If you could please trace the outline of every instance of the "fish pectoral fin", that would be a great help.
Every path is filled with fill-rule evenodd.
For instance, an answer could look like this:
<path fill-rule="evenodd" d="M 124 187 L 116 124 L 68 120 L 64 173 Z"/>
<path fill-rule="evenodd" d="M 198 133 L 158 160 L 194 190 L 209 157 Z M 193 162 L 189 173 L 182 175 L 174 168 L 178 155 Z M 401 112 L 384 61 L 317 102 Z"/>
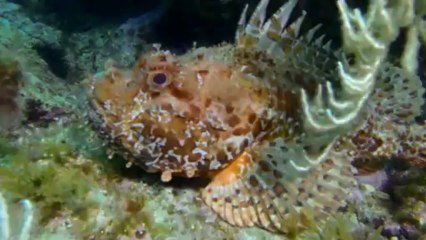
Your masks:
<path fill-rule="evenodd" d="M 333 213 L 346 204 L 346 200 L 356 183 L 353 174 L 353 169 L 345 152 L 337 152 L 333 148 L 325 159 L 307 170 L 302 172 L 292 173 L 288 172 L 284 166 L 290 160 L 278 155 L 273 155 L 269 159 L 260 157 L 260 154 L 253 155 L 248 153 L 243 153 L 228 166 L 222 170 L 214 177 L 212 182 L 203 190 L 202 197 L 206 204 L 224 220 L 233 226 L 246 227 L 257 226 L 273 232 L 288 234 L 294 234 L 320 221 L 324 221 L 326 216 Z"/>
<path fill-rule="evenodd" d="M 205 203 L 224 220 L 230 224 L 235 226 L 244 227 L 259 226 L 267 229 L 271 231 L 277 231 L 270 222 L 268 211 L 263 201 L 261 201 L 258 189 L 254 187 L 256 178 L 250 174 L 255 168 L 256 163 L 254 163 L 249 153 L 244 152 L 235 159 L 232 163 L 215 175 L 212 181 L 202 192 L 202 197 Z"/>

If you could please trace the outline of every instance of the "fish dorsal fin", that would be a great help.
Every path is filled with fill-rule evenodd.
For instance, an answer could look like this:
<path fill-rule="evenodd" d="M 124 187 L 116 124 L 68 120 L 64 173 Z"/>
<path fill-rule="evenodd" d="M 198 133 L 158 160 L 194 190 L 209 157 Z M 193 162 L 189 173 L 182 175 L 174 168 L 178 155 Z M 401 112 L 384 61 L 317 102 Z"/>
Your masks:
<path fill-rule="evenodd" d="M 343 55 L 341 51 L 333 51 L 331 48 L 331 41 L 325 42 L 325 35 L 315 36 L 321 25 L 320 24 L 312 28 L 302 35 L 300 29 L 307 12 L 302 12 L 301 16 L 292 22 L 289 21 L 290 16 L 297 3 L 297 0 L 291 0 L 286 3 L 274 14 L 269 19 L 265 21 L 266 15 L 266 7 L 269 1 L 262 0 L 256 8 L 247 24 L 247 7 L 245 8 L 239 21 L 236 36 L 237 52 L 244 52 L 243 59 L 237 58 L 240 63 L 251 66 L 249 69 L 255 69 L 254 74 L 259 70 L 266 73 L 271 71 L 269 64 L 262 64 L 258 52 L 266 56 L 268 62 L 271 58 L 274 62 L 274 73 L 279 84 L 286 84 L 286 86 L 294 86 L 299 89 L 316 89 L 318 84 L 324 84 L 328 81 L 332 83 L 338 81 L 338 75 L 336 71 L 336 62 L 340 60 L 344 61 Z M 264 65 L 269 69 L 262 69 Z M 313 97 L 314 93 L 307 93 Z M 250 60 L 246 61 L 247 55 Z"/>
<path fill-rule="evenodd" d="M 282 56 L 284 53 L 285 39 L 292 43 L 296 41 L 299 34 L 300 28 L 306 12 L 303 12 L 302 16 L 292 23 L 288 25 L 289 18 L 298 0 L 290 0 L 285 4 L 265 22 L 266 14 L 266 10 L 269 0 L 262 0 L 258 5 L 247 24 L 246 25 L 247 11 L 247 6 L 245 8 L 239 21 L 236 36 L 237 48 L 249 49 L 254 47 L 259 50 L 263 50 L 271 56 Z"/>
<path fill-rule="evenodd" d="M 422 107 L 424 103 L 423 97 L 425 90 L 419 77 L 389 63 L 385 63 L 378 73 L 376 87 L 373 92 L 371 99 L 369 102 L 370 109 L 369 114 L 374 118 L 380 118 L 385 117 L 392 121 L 399 123 L 409 123 L 414 121 L 416 117 L 420 116 L 422 112 Z"/>
<path fill-rule="evenodd" d="M 253 148 L 251 153 L 245 153 L 232 163 L 230 168 L 224 169 L 224 175 L 218 174 L 202 193 L 203 200 L 228 223 L 241 227 L 258 226 L 271 231 L 283 233 L 292 235 L 311 224 L 317 224 L 323 217 L 336 211 L 339 207 L 343 206 L 352 188 L 356 184 L 353 176 L 354 170 L 350 163 L 351 159 L 345 148 L 331 147 L 327 153 L 314 161 L 308 164 L 310 158 L 297 152 L 293 145 L 280 140 Z M 241 162 L 240 158 L 247 158 Z M 238 166 L 231 166 L 236 163 Z"/>

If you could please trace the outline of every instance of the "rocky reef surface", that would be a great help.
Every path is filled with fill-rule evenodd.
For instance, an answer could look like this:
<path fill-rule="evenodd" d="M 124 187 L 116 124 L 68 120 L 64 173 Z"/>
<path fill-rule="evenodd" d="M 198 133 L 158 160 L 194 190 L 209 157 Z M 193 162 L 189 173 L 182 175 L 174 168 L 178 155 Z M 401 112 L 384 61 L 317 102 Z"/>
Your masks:
<path fill-rule="evenodd" d="M 234 228 L 223 222 L 204 205 L 199 196 L 199 188 L 206 184 L 200 179 L 179 180 L 170 184 L 160 183 L 158 175 L 146 173 L 128 164 L 118 156 L 109 155 L 105 144 L 88 124 L 85 114 L 84 79 L 86 75 L 99 69 L 112 57 L 120 66 L 130 66 L 141 52 L 153 47 L 146 42 L 161 41 L 179 52 L 189 44 L 172 44 L 171 41 L 185 42 L 181 39 L 174 40 L 161 31 L 140 36 L 154 26 L 163 27 L 165 23 L 156 18 L 170 18 L 170 9 L 175 9 L 170 1 L 164 1 L 159 5 L 147 7 L 146 13 L 107 23 L 91 22 L 89 16 L 85 21 L 87 26 L 77 29 L 70 29 L 71 23 L 64 21 L 59 23 L 54 20 L 59 18 L 40 11 L 44 1 L 15 2 L 0 0 L 0 221 L 0 239 L 189 239 L 283 239 L 283 237 L 257 228 Z M 376 169 L 373 174 L 360 178 L 361 188 L 353 190 L 355 198 L 342 212 L 331 218 L 325 224 L 309 226 L 307 231 L 300 235 L 295 232 L 289 238 L 304 239 L 421 239 L 426 237 L 426 171 L 400 162 L 387 161 L 379 166 L 367 166 Z M 243 5 L 251 1 L 194 1 L 193 8 L 199 11 L 205 24 L 235 22 Z M 225 29 L 212 40 L 208 36 L 200 37 L 201 43 L 210 44 L 228 37 Z M 208 12 L 225 4 L 228 10 L 218 19 Z M 182 35 L 206 35 L 204 28 L 196 32 L 187 32 Z"/>

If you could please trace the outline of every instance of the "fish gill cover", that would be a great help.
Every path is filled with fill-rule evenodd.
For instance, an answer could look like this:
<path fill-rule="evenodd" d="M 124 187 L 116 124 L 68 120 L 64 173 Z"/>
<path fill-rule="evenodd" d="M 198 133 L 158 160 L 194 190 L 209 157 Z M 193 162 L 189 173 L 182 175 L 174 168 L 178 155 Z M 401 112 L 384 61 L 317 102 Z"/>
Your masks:
<path fill-rule="evenodd" d="M 45 1 L 16 4 L 0 0 L 0 42 L 1 50 L 0 79 L 3 93 L 0 99 L 2 131 L 0 146 L 0 239 L 174 239 L 262 239 L 266 238 L 315 239 L 382 239 L 388 237 L 418 239 L 425 234 L 426 173 L 425 126 L 422 114 L 424 88 L 420 79 L 424 74 L 419 55 L 426 40 L 425 5 L 419 1 L 393 1 L 371 0 L 363 11 L 351 7 L 343 0 L 331 1 L 336 8 L 332 19 L 340 26 L 340 47 L 330 42 L 323 33 L 328 28 L 313 25 L 308 3 L 291 0 L 281 5 L 262 0 L 247 8 L 237 1 L 208 1 L 187 6 L 196 12 L 214 6 L 229 7 L 241 6 L 240 20 L 235 23 L 235 39 L 223 43 L 191 48 L 182 54 L 172 52 L 186 44 L 166 44 L 177 40 L 161 38 L 150 48 L 150 37 L 160 36 L 153 25 L 164 26 L 164 19 L 176 13 L 176 1 L 165 1 L 148 12 L 121 22 L 101 21 L 96 17 L 83 29 L 66 29 L 66 22 L 56 22 L 36 10 L 44 7 Z M 399 44 L 400 58 L 391 52 L 391 44 Z M 65 1 L 79 11 L 84 3 Z M 212 21 L 230 21 L 226 14 Z M 216 33 L 206 24 L 202 32 Z"/>

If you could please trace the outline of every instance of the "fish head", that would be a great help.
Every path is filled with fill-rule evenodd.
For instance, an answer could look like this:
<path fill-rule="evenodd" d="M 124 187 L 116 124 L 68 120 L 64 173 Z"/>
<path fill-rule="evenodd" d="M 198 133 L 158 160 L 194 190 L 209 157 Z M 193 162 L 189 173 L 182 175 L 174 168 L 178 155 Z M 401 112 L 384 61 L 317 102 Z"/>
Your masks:
<path fill-rule="evenodd" d="M 152 172 L 163 171 L 166 181 L 171 175 L 198 176 L 224 167 L 246 148 L 255 142 L 268 118 L 268 103 L 270 99 L 270 92 L 263 82 L 244 74 L 242 70 L 229 63 L 217 61 L 199 55 L 188 57 L 176 57 L 167 52 L 155 52 L 142 56 L 132 71 L 123 71 L 111 65 L 103 74 L 94 76 L 92 87 L 92 103 L 102 120 L 104 131 L 108 133 L 112 139 L 127 150 L 135 163 Z"/>

